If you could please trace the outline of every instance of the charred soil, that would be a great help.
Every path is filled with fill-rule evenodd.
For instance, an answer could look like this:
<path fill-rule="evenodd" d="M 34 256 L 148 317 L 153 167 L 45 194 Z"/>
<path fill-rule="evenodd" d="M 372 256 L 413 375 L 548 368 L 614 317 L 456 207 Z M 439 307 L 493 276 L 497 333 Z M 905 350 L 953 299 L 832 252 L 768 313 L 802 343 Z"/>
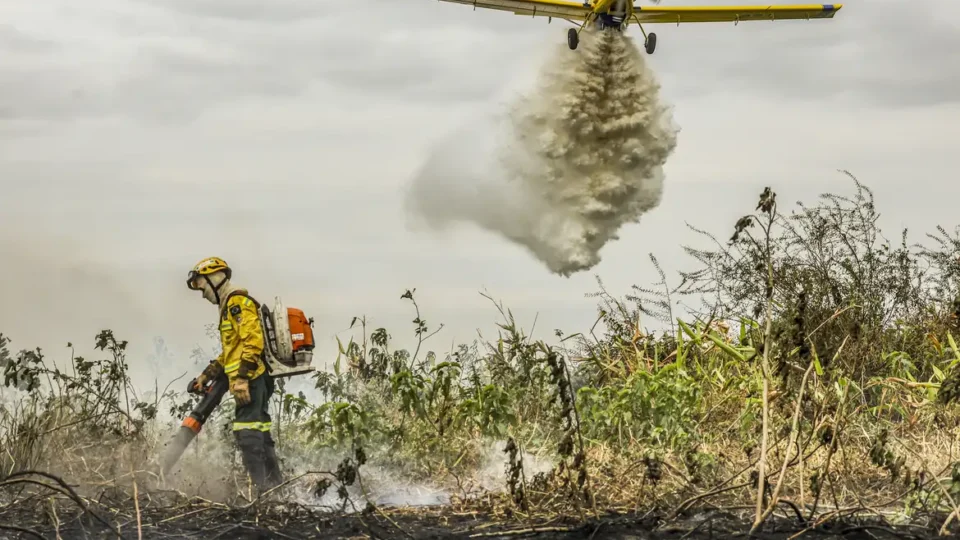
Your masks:
<path fill-rule="evenodd" d="M 937 519 L 928 524 L 893 525 L 881 517 L 832 519 L 824 518 L 802 523 L 794 517 L 771 517 L 759 531 L 750 535 L 751 522 L 749 516 L 734 511 L 713 508 L 688 511 L 674 519 L 666 519 L 658 512 L 634 513 L 610 513 L 583 519 L 573 516 L 533 517 L 458 510 L 450 507 L 386 508 L 369 507 L 350 514 L 320 512 L 296 505 L 278 505 L 258 508 L 228 508 L 221 505 L 200 503 L 173 508 L 154 506 L 145 499 L 138 515 L 134 508 L 112 508 L 107 504 L 98 510 L 51 512 L 51 505 L 38 499 L 31 508 L 0 512 L 2 519 L 0 538 L 165 539 L 169 538 L 290 539 L 314 538 L 500 539 L 533 538 L 556 539 L 621 539 L 628 540 L 752 538 L 775 540 L 840 538 L 855 539 L 914 539 L 939 538 Z"/>

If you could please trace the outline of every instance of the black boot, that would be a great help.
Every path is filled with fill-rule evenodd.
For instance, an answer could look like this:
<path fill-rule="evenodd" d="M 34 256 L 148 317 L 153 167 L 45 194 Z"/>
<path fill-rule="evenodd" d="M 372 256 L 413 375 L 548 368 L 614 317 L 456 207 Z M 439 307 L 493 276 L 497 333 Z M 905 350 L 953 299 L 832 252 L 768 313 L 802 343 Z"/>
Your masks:
<path fill-rule="evenodd" d="M 275 444 L 270 432 L 266 432 L 264 439 L 264 452 L 265 460 L 264 462 L 266 481 L 268 489 L 279 485 L 283 483 L 282 475 L 275 449 Z"/>

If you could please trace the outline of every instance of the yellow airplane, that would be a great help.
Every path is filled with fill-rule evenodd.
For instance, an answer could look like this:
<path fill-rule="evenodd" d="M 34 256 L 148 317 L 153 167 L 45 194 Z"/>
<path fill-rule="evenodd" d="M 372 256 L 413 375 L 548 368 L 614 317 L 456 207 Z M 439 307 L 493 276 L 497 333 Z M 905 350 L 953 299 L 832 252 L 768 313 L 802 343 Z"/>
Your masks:
<path fill-rule="evenodd" d="M 646 52 L 652 55 L 656 47 L 656 33 L 647 33 L 643 28 L 643 23 L 716 22 L 730 22 L 797 19 L 831 19 L 842 8 L 842 4 L 813 4 L 734 6 L 682 6 L 664 7 L 634 6 L 631 0 L 584 0 L 580 2 L 565 0 L 440 0 L 483 8 L 510 11 L 518 15 L 547 17 L 549 22 L 554 17 L 566 20 L 580 27 L 568 29 L 568 44 L 571 50 L 575 50 L 579 42 L 579 32 L 591 22 L 601 28 L 610 28 L 621 31 L 634 21 L 644 34 Z"/>

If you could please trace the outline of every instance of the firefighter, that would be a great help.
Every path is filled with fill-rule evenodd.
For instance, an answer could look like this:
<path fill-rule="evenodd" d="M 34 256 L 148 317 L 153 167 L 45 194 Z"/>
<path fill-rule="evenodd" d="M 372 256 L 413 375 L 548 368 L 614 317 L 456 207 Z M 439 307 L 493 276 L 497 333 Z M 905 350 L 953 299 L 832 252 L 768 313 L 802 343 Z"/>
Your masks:
<path fill-rule="evenodd" d="M 205 383 L 223 374 L 228 378 L 230 392 L 235 400 L 236 406 L 233 430 L 246 469 L 260 493 L 280 484 L 282 480 L 271 432 L 272 423 L 268 408 L 269 401 L 274 391 L 273 377 L 267 372 L 263 353 L 265 344 L 260 320 L 259 305 L 245 289 L 234 286 L 230 281 L 232 271 L 225 261 L 215 256 L 201 260 L 189 273 L 187 280 L 188 289 L 202 291 L 202 297 L 219 307 L 219 328 L 222 350 L 220 354 L 196 380 L 195 390 L 202 389 Z"/>

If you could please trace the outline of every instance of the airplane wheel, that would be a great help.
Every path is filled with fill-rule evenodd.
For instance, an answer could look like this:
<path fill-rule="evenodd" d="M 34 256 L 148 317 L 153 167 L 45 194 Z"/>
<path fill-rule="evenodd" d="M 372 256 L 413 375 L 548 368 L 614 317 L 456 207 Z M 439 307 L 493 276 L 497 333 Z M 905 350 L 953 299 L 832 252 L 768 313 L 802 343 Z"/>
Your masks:
<path fill-rule="evenodd" d="M 645 42 L 645 49 L 648 54 L 653 54 L 656 48 L 656 33 L 649 33 Z"/>
<path fill-rule="evenodd" d="M 579 40 L 579 36 L 576 29 L 570 28 L 567 35 L 568 45 L 571 50 L 576 50 Z"/>

